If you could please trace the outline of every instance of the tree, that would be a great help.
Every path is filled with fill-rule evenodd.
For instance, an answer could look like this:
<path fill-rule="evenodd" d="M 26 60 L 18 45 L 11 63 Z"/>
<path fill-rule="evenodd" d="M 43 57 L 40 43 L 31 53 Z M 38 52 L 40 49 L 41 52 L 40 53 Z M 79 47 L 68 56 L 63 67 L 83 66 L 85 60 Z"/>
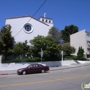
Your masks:
<path fill-rule="evenodd" d="M 19 56 L 20 59 L 21 57 L 24 53 L 24 47 L 23 43 L 19 42 L 15 44 L 17 45 L 14 46 L 14 49 L 13 49 L 16 56 Z"/>
<path fill-rule="evenodd" d="M 65 43 L 70 42 L 70 35 L 75 33 L 78 32 L 78 27 L 73 25 L 69 25 L 71 26 L 65 26 L 64 30 L 61 30 L 60 33 L 60 39 L 64 41 Z"/>
<path fill-rule="evenodd" d="M 29 53 L 29 45 L 27 45 L 27 41 L 23 42 L 25 43 L 20 42 L 16 43 L 17 44 L 13 47 L 15 48 L 13 49 L 16 56 L 19 56 L 19 58 L 24 57 L 22 56 L 27 57 L 24 55 L 28 55 Z"/>
<path fill-rule="evenodd" d="M 7 58 L 7 56 L 11 54 L 12 52 L 13 54 L 13 48 L 14 44 L 15 40 L 14 42 L 14 37 L 12 37 L 11 32 L 11 26 L 10 25 L 6 25 L 3 27 L 2 28 L 0 32 L 0 53 L 4 55 L 6 60 Z"/>
<path fill-rule="evenodd" d="M 40 57 L 40 51 L 43 46 L 44 48 L 44 36 L 39 36 L 39 35 L 32 40 L 30 40 L 31 46 L 30 45 L 31 55 L 35 57 Z"/>
<path fill-rule="evenodd" d="M 74 53 L 75 53 L 75 48 L 71 46 L 67 43 L 68 44 L 64 44 L 62 47 L 62 51 L 63 50 L 65 55 L 69 56 Z"/>
<path fill-rule="evenodd" d="M 32 41 L 31 39 L 30 42 L 32 46 L 31 47 L 32 55 L 35 57 L 40 57 L 41 47 L 42 49 L 44 53 L 44 54 L 43 58 L 47 60 L 55 60 L 58 56 L 59 52 L 59 48 L 54 39 L 50 36 L 45 37 L 43 36 L 39 36 L 35 37 Z"/>
<path fill-rule="evenodd" d="M 50 37 L 51 36 L 56 42 L 57 43 L 61 42 L 60 41 L 60 38 L 59 31 L 56 27 L 52 27 L 49 31 L 48 33 Z"/>
<path fill-rule="evenodd" d="M 80 59 L 80 61 L 83 57 L 84 53 L 84 49 L 81 47 L 79 47 L 77 54 L 77 59 Z"/>

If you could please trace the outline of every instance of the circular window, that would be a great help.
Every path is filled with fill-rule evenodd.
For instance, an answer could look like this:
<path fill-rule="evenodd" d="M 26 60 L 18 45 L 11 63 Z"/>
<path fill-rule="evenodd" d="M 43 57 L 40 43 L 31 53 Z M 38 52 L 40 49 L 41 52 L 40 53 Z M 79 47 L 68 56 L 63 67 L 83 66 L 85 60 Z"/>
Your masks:
<path fill-rule="evenodd" d="M 24 25 L 24 31 L 29 34 L 30 32 L 31 34 L 33 32 L 33 28 L 31 24 L 28 23 Z"/>

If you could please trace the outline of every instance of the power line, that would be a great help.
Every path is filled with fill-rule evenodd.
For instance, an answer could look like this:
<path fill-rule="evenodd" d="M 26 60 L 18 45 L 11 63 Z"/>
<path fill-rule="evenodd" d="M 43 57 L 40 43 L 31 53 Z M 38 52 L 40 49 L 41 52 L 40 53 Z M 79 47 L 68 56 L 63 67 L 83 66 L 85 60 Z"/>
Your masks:
<path fill-rule="evenodd" d="M 27 20 L 27 24 L 32 18 L 33 17 L 36 15 L 36 14 L 42 7 L 46 2 L 48 0 L 45 0 L 41 5 L 32 16 L 28 21 Z M 13 37 L 15 37 L 21 32 L 23 28 L 21 28 L 19 32 Z"/>

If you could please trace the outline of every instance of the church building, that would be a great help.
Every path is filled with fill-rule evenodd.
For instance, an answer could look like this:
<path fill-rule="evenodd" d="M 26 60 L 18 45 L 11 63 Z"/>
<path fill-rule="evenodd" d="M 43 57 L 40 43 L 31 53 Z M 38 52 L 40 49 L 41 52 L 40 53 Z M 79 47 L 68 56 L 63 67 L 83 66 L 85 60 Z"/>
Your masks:
<path fill-rule="evenodd" d="M 19 42 L 25 42 L 26 39 L 29 45 L 29 41 L 31 40 L 38 35 L 45 36 L 47 36 L 50 28 L 53 27 L 53 20 L 51 18 L 47 18 L 46 15 L 46 13 L 44 13 L 44 16 L 39 18 L 40 19 L 37 19 L 29 15 L 28 16 L 14 17 L 10 18 L 6 18 L 6 23 L 5 21 L 6 26 L 8 23 L 11 27 L 12 36 L 14 37 L 16 43 Z"/>

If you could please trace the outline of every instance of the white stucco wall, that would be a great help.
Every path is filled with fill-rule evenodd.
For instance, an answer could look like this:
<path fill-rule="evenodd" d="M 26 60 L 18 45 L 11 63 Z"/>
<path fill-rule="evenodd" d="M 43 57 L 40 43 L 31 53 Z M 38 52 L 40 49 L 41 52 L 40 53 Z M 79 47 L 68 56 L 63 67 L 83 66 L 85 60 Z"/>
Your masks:
<path fill-rule="evenodd" d="M 86 32 L 87 31 L 83 30 L 81 31 L 80 31 L 74 34 L 70 35 L 70 45 L 74 47 L 75 47 L 76 51 L 74 55 L 77 55 L 78 49 L 80 46 L 84 49 L 84 53 L 87 53 L 87 49 L 86 36 Z"/>
<path fill-rule="evenodd" d="M 48 34 L 48 32 L 51 27 L 52 26 L 48 25 L 42 23 L 35 19 L 30 17 L 31 16 L 26 16 L 28 17 L 22 17 L 14 18 L 10 18 L 6 19 L 6 23 L 4 24 L 10 24 L 12 28 L 11 27 L 12 35 L 15 39 L 16 42 L 24 42 L 26 39 L 29 43 L 29 39 L 30 40 L 37 36 L 38 35 L 47 36 Z M 24 32 L 24 27 L 23 29 L 24 26 L 27 22 L 31 24 L 33 26 L 34 30 L 32 33 L 28 34 Z"/>

